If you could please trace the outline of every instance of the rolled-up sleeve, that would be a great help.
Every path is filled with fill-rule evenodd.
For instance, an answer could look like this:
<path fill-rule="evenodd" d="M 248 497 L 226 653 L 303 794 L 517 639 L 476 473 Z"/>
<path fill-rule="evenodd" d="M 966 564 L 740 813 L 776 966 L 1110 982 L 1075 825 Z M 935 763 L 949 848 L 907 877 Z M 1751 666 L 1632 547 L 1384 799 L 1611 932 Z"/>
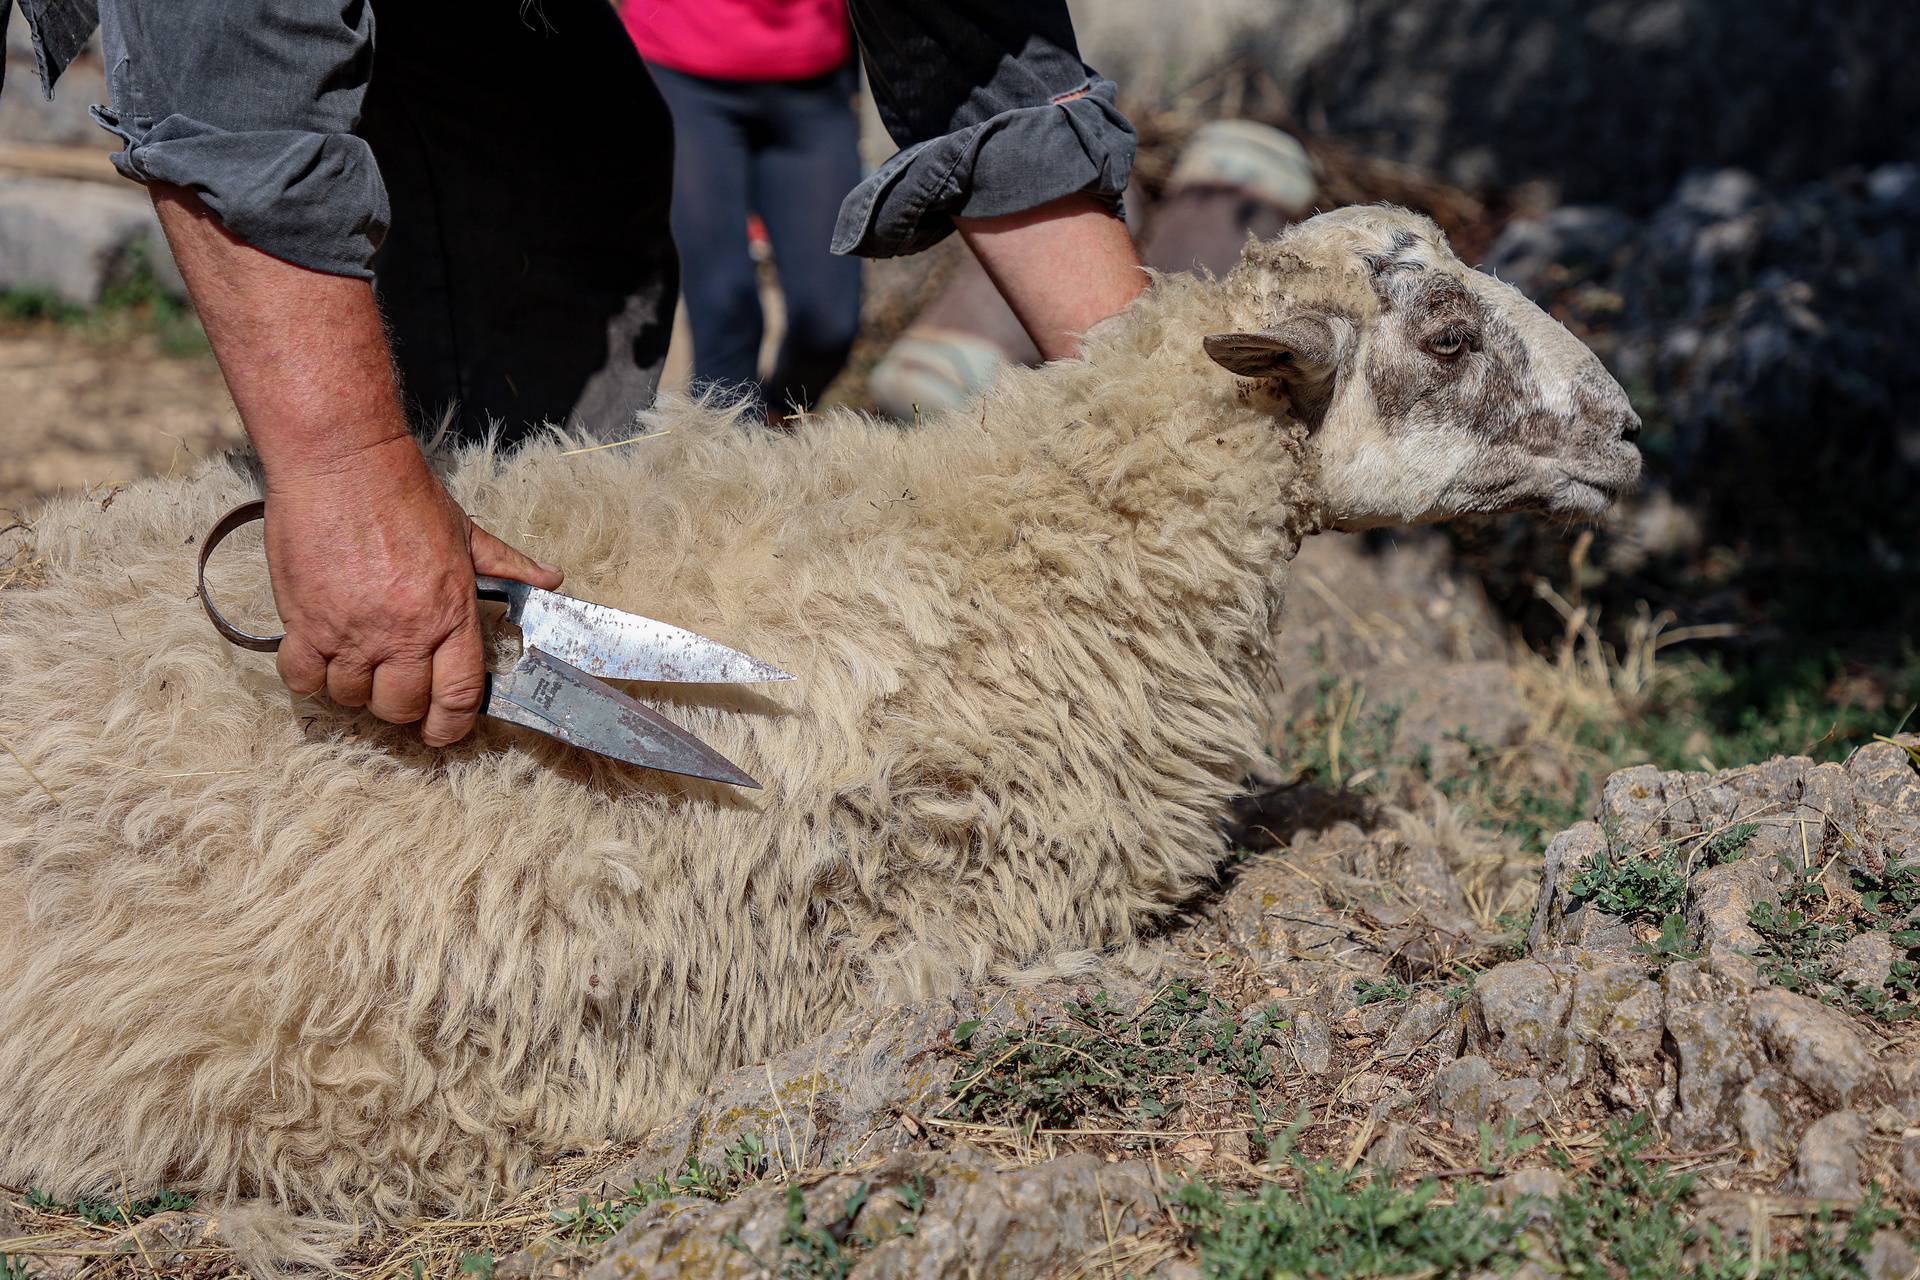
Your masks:
<path fill-rule="evenodd" d="M 102 0 L 100 16 L 111 104 L 94 108 L 94 119 L 120 137 L 125 147 L 112 158 L 120 173 L 139 182 L 168 182 L 194 190 L 233 235 L 283 260 L 328 273 L 371 279 L 371 261 L 390 223 L 388 194 L 369 146 L 354 133 L 372 71 L 374 14 L 367 0 Z"/>
<path fill-rule="evenodd" d="M 1070 194 L 1090 193 L 1118 210 L 1134 161 L 1135 131 L 1115 104 L 1115 86 L 1081 62 L 1064 0 L 853 0 L 850 6 L 879 114 L 900 150 L 844 199 L 832 244 L 835 252 L 880 258 L 921 251 L 953 232 L 955 216 L 978 218 L 1018 213 Z"/>

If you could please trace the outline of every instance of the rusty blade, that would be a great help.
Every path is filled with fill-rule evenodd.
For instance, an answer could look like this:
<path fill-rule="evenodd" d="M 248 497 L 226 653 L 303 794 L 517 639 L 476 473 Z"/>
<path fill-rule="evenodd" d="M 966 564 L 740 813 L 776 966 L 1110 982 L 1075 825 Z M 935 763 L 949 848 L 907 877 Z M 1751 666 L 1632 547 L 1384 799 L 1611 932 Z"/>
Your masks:
<path fill-rule="evenodd" d="M 604 678 L 693 683 L 752 683 L 791 680 L 791 674 L 715 641 L 679 627 L 565 595 L 515 583 L 507 591 L 508 619 L 521 629 L 527 647 L 540 649 L 590 674 Z"/>
<path fill-rule="evenodd" d="M 536 730 L 562 742 L 643 767 L 758 789 L 760 784 L 711 747 L 642 704 L 553 655 L 528 647 L 509 673 L 492 675 L 486 715 Z"/>

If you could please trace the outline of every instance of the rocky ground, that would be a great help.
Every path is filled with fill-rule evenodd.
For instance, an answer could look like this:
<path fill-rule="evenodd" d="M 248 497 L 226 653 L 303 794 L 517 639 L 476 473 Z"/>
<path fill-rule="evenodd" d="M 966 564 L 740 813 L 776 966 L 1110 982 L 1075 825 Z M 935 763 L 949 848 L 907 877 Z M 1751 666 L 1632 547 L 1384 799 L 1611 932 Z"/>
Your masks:
<path fill-rule="evenodd" d="M 1268 781 L 1236 814 L 1221 883 L 1160 936 L 1123 954 L 1061 957 L 1020 980 L 854 1017 L 774 1060 L 735 1069 L 641 1143 L 571 1154 L 522 1198 L 465 1221 L 433 1221 L 348 1247 L 335 1264 L 350 1275 L 926 1277 L 1653 1275 L 1911 1277 L 1920 1180 L 1920 737 L 1873 741 L 1838 760 L 1783 758 L 1708 771 L 1616 770 L 1590 795 L 1574 733 L 1589 676 L 1515 650 L 1478 587 L 1447 572 L 1444 543 L 1421 537 L 1383 545 L 1320 538 L 1302 556 L 1288 643 L 1291 682 Z M 248 1228 L 172 1202 L 51 1206 L 24 1192 L 0 1196 L 0 1245 L 20 1275 L 226 1275 Z"/>

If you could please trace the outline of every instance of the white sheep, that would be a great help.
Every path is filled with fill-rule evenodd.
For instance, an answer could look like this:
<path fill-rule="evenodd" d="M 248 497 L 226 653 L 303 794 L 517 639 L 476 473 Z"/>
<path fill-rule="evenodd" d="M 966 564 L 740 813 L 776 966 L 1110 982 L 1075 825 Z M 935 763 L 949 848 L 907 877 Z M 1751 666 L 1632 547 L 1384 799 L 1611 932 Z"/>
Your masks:
<path fill-rule="evenodd" d="M 784 1050 L 851 1008 L 965 984 L 1063 952 L 1122 944 L 1209 881 L 1222 853 L 1216 823 L 1263 744 L 1277 615 L 1289 560 L 1310 531 L 1528 508 L 1590 518 L 1637 477 L 1636 421 L 1620 389 L 1582 344 L 1512 290 L 1459 264 L 1432 223 L 1399 210 L 1366 207 L 1325 214 L 1249 250 L 1224 281 L 1168 277 L 1088 338 L 1085 358 L 1007 374 L 984 399 L 906 431 L 844 411 L 813 418 L 789 438 L 698 402 L 663 403 L 645 444 L 578 454 L 551 440 L 507 458 L 472 451 L 450 467 L 452 490 L 489 528 L 570 571 L 570 591 L 693 628 L 797 672 L 798 682 L 755 690 L 645 687 L 640 692 L 767 784 L 751 793 L 612 764 L 495 723 L 449 751 L 318 699 L 291 703 L 268 660 L 218 640 L 193 601 L 194 544 L 216 515 L 259 489 L 243 458 L 128 488 L 110 507 L 78 496 L 51 503 L 12 549 L 29 570 L 0 603 L 0 794 L 0 1180 L 62 1194 L 162 1184 L 368 1221 L 477 1205 L 567 1145 L 636 1134 L 726 1068 Z M 212 580 L 222 596 L 267 607 L 263 570 L 223 551 Z"/>

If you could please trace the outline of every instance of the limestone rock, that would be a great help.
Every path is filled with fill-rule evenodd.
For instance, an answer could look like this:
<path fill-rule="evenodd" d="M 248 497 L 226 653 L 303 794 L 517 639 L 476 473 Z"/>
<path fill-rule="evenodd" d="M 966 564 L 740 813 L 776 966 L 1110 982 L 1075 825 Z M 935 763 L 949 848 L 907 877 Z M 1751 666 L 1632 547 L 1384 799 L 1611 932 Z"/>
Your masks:
<path fill-rule="evenodd" d="M 1666 1003 L 1665 1026 L 1677 1055 L 1675 1132 L 1692 1141 L 1716 1140 L 1729 1135 L 1731 1105 L 1741 1089 L 1758 1071 L 1745 1043 L 1746 1019 L 1739 1007 L 1696 961 L 1671 965 L 1662 976 Z"/>
<path fill-rule="evenodd" d="M 1547 1168 L 1530 1168 L 1516 1171 L 1507 1175 L 1494 1184 L 1494 1193 L 1498 1202 L 1507 1205 L 1518 1205 L 1531 1201 L 1553 1201 L 1568 1190 L 1567 1176 L 1556 1170 Z"/>
<path fill-rule="evenodd" d="M 1489 1120 L 1495 1100 L 1495 1092 L 1501 1078 L 1483 1057 L 1465 1056 L 1441 1066 L 1434 1079 L 1435 1108 L 1440 1119 L 1461 1135 L 1476 1134 L 1479 1125 Z"/>
<path fill-rule="evenodd" d="M 748 1134 L 781 1151 L 789 1167 L 828 1167 L 856 1156 L 880 1155 L 905 1145 L 911 1136 L 900 1125 L 900 1114 L 927 1111 L 944 1100 L 955 1064 L 939 1052 L 952 1028 L 967 1012 L 950 1000 L 935 1000 L 894 1006 L 841 1021 L 815 1041 L 769 1062 L 737 1068 L 717 1078 L 698 1102 L 682 1110 L 674 1122 L 651 1135 L 636 1158 L 606 1174 L 593 1190 L 611 1194 L 658 1174 L 675 1174 L 693 1160 L 708 1166 L 722 1166 L 727 1149 Z"/>
<path fill-rule="evenodd" d="M 1920 1259 L 1909 1242 L 1896 1230 L 1881 1230 L 1873 1236 L 1868 1254 L 1863 1260 L 1865 1274 L 1869 1280 L 1910 1280 L 1920 1272 Z"/>
<path fill-rule="evenodd" d="M 1313 1075 L 1325 1074 L 1330 1068 L 1332 1059 L 1331 1036 L 1324 1018 L 1312 1010 L 1301 1009 L 1290 1018 L 1291 1025 L 1284 1039 L 1295 1068 Z"/>
<path fill-rule="evenodd" d="M 1446 993 L 1429 989 L 1418 991 L 1407 1003 L 1405 1011 L 1382 1047 L 1381 1054 L 1390 1061 L 1400 1062 L 1422 1054 L 1442 1060 L 1454 1057 L 1460 1037 L 1461 1019 L 1455 1003 Z"/>
<path fill-rule="evenodd" d="M 14 178 L 0 184 L 0 290 L 42 291 L 77 306 L 97 303 L 108 286 L 126 277 L 142 254 L 172 293 L 185 295 L 146 194 L 132 184 L 114 186 L 81 180 Z"/>
<path fill-rule="evenodd" d="M 1883 932 L 1862 933 L 1847 941 L 1841 949 L 1834 975 L 1837 980 L 1859 986 L 1871 988 L 1883 987 L 1889 977 L 1895 954 L 1890 936 Z"/>
<path fill-rule="evenodd" d="M 1520 960 L 1499 965 L 1481 975 L 1475 986 L 1471 1006 L 1475 1034 L 1469 1034 L 1469 1046 L 1481 1046 L 1493 1062 L 1515 1067 L 1543 1066 L 1561 1061 L 1563 1042 L 1562 1030 L 1571 1000 L 1570 984 L 1551 966 L 1536 960 Z"/>
<path fill-rule="evenodd" d="M 1852 1200 L 1863 1194 L 1861 1152 L 1867 1132 L 1864 1120 L 1857 1113 L 1839 1110 L 1816 1121 L 1803 1134 L 1792 1182 L 1800 1193 L 1817 1199 Z"/>
<path fill-rule="evenodd" d="M 1778 901 L 1779 892 L 1773 880 L 1771 863 L 1749 856 L 1730 863 L 1701 870 L 1693 875 L 1689 884 L 1687 918 L 1691 936 L 1704 945 L 1719 945 L 1750 952 L 1760 950 L 1763 941 L 1749 923 L 1751 908 L 1760 901 Z"/>
<path fill-rule="evenodd" d="M 1873 1054 L 1851 1020 L 1839 1012 L 1806 997 L 1778 989 L 1767 989 L 1755 994 L 1748 1009 L 1754 1031 L 1774 1062 L 1828 1106 L 1848 1106 L 1868 1088 L 1878 1074 Z"/>
<path fill-rule="evenodd" d="M 1746 1085 L 1735 1100 L 1735 1119 L 1746 1158 L 1756 1167 L 1764 1167 L 1783 1157 L 1790 1146 L 1790 1136 L 1785 1122 L 1769 1094 L 1778 1091 L 1781 1082 L 1777 1073 L 1766 1072 Z"/>
<path fill-rule="evenodd" d="M 1160 1187 L 1152 1168 L 1141 1162 L 1107 1164 L 1090 1155 L 1067 1156 L 1027 1168 L 1000 1171 L 987 1158 L 962 1151 L 943 1158 L 904 1156 L 864 1173 L 826 1176 L 800 1185 L 806 1225 L 849 1241 L 855 1231 L 880 1242 L 858 1252 L 849 1276 L 861 1280 L 933 1280 L 937 1277 L 1017 1278 L 1048 1273 L 1102 1249 L 1108 1239 L 1137 1234 L 1165 1217 Z M 688 1275 L 742 1278 L 780 1270 L 789 1253 L 782 1240 L 789 1220 L 789 1191 L 782 1185 L 756 1187 L 724 1204 L 690 1200 L 663 1201 L 619 1234 L 585 1273 L 586 1280 L 675 1280 Z M 924 1197 L 924 1207 L 913 1213 L 900 1191 Z"/>
<path fill-rule="evenodd" d="M 1594 859 L 1607 852 L 1607 837 L 1599 823 L 1582 822 L 1558 834 L 1548 843 L 1537 904 L 1529 931 L 1529 950 L 1537 951 L 1551 944 L 1575 946 L 1591 951 L 1629 952 L 1637 939 L 1623 922 L 1581 903 L 1568 892 L 1569 886 Z"/>

